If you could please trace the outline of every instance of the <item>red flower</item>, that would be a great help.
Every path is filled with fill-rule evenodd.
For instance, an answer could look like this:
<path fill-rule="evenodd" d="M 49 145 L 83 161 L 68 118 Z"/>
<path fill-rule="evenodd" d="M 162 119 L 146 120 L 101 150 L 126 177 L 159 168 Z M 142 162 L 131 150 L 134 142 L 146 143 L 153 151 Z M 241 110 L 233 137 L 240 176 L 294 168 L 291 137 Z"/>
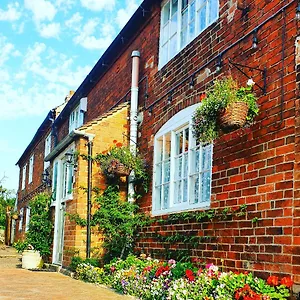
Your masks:
<path fill-rule="evenodd" d="M 200 103 L 206 96 L 205 92 L 204 94 L 203 92 L 200 96 Z"/>
<path fill-rule="evenodd" d="M 195 277 L 193 271 L 189 269 L 188 268 L 185 272 L 186 275 L 189 281 L 194 281 L 195 279 Z"/>
<path fill-rule="evenodd" d="M 159 277 L 161 275 L 165 275 L 162 273 L 167 272 L 170 270 L 169 266 L 160 266 L 155 273 L 155 277 Z"/>
<path fill-rule="evenodd" d="M 269 276 L 267 280 L 267 283 L 272 286 L 277 286 L 279 284 L 279 280 L 277 276 Z"/>
<path fill-rule="evenodd" d="M 283 277 L 281 280 L 281 284 L 286 286 L 288 288 L 292 287 L 293 283 L 292 279 L 289 277 Z"/>

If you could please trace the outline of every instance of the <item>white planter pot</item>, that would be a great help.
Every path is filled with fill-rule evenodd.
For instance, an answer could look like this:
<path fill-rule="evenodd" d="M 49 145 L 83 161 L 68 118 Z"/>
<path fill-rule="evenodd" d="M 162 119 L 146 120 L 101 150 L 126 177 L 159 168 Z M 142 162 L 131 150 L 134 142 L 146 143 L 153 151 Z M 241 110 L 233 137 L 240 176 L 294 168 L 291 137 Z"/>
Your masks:
<path fill-rule="evenodd" d="M 22 268 L 27 269 L 34 269 L 38 268 L 41 262 L 41 257 L 39 251 L 31 250 L 24 250 L 22 254 Z"/>

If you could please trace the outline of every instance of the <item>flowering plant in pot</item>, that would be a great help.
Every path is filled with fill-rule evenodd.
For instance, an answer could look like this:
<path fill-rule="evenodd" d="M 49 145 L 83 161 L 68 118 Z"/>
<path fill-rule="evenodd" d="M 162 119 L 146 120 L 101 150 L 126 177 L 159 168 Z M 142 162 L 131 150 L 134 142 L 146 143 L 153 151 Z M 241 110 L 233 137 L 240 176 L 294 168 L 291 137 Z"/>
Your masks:
<path fill-rule="evenodd" d="M 117 147 L 116 145 L 109 149 L 109 150 L 96 155 L 95 161 L 99 163 L 102 171 L 108 180 L 114 180 L 118 177 L 123 176 L 128 176 L 133 169 L 135 176 L 135 181 L 143 186 L 144 190 L 147 191 L 148 185 L 149 177 L 146 171 L 145 161 L 138 152 L 135 156 L 132 152 L 129 147 L 125 146 Z"/>
<path fill-rule="evenodd" d="M 256 101 L 257 99 L 252 90 L 253 81 L 249 79 L 247 87 L 239 87 L 237 82 L 229 76 L 220 80 L 215 80 L 212 86 L 208 90 L 200 106 L 196 110 L 193 117 L 193 134 L 197 140 L 203 143 L 210 143 L 219 136 L 220 132 L 228 132 L 252 123 L 254 119 L 258 114 L 259 110 Z"/>

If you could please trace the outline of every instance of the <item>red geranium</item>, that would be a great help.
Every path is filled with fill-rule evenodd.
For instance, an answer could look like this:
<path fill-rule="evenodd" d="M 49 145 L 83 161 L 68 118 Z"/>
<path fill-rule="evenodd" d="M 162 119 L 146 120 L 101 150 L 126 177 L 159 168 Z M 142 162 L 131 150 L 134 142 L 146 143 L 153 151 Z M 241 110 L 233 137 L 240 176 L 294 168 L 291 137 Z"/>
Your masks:
<path fill-rule="evenodd" d="M 279 283 L 279 278 L 276 276 L 269 276 L 267 280 L 267 283 L 272 286 L 277 286 Z"/>
<path fill-rule="evenodd" d="M 287 286 L 285 287 L 290 288 L 293 284 L 293 282 L 291 278 L 289 277 L 283 277 L 281 280 L 281 284 Z"/>
<path fill-rule="evenodd" d="M 186 275 L 189 281 L 194 281 L 195 279 L 195 277 L 193 271 L 189 269 L 188 268 L 185 272 Z"/>
<path fill-rule="evenodd" d="M 155 277 L 158 277 L 163 274 L 164 275 L 163 273 L 168 272 L 170 270 L 169 266 L 160 266 L 157 270 L 155 274 Z"/>

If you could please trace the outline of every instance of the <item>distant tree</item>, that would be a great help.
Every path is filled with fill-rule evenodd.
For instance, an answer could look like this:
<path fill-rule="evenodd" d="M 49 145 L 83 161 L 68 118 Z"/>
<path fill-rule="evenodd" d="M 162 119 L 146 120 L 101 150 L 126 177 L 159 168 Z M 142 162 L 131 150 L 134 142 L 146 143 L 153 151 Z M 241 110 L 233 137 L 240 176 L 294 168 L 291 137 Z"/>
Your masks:
<path fill-rule="evenodd" d="M 5 188 L 1 185 L 1 179 L 0 181 L 0 228 L 4 228 L 5 227 L 6 217 L 6 208 L 9 207 L 13 208 L 15 204 L 15 198 L 13 195 L 13 191 L 9 190 Z"/>

